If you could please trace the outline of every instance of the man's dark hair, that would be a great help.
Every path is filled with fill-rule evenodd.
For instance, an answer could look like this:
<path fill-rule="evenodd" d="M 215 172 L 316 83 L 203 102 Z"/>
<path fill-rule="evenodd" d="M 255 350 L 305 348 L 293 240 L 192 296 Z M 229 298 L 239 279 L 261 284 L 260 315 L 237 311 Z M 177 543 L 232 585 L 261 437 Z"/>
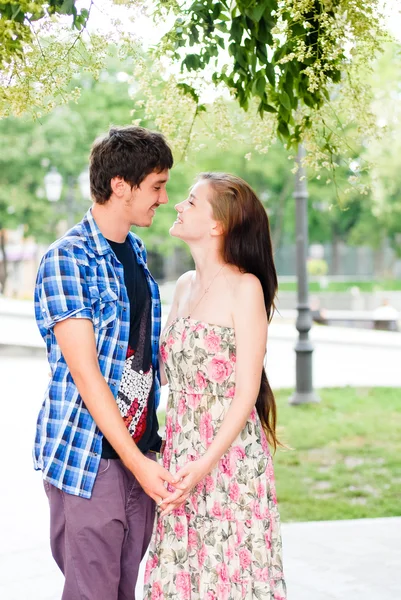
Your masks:
<path fill-rule="evenodd" d="M 133 187 L 138 187 L 148 174 L 155 172 L 161 172 L 167 169 L 171 169 L 173 165 L 172 153 L 164 137 L 160 134 L 141 127 L 129 126 L 125 127 L 112 127 L 106 136 L 95 141 L 92 147 L 90 157 L 90 187 L 93 200 L 100 204 L 106 203 L 112 194 L 111 179 L 119 176 Z"/>

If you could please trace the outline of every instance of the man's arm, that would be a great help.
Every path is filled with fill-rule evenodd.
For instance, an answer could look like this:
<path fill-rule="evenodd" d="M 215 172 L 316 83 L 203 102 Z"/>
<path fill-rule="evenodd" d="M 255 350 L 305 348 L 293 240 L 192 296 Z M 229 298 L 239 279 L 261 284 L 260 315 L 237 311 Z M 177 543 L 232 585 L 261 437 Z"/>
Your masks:
<path fill-rule="evenodd" d="M 100 370 L 97 354 L 93 324 L 89 319 L 82 318 L 78 319 L 70 318 L 55 324 L 54 331 L 58 344 L 85 405 L 99 428 L 116 451 L 125 465 L 134 475 L 146 493 L 157 502 L 170 495 L 164 485 L 165 481 L 173 483 L 173 476 L 160 465 L 145 457 L 139 450 L 125 426 L 114 397 Z"/>

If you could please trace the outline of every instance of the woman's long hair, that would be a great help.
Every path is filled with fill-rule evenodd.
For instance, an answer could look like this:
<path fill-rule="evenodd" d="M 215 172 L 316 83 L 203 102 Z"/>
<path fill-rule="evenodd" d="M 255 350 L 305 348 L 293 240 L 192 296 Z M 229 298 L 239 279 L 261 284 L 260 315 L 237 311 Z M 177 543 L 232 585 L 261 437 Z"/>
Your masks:
<path fill-rule="evenodd" d="M 229 174 L 212 172 L 200 174 L 198 179 L 208 181 L 213 192 L 209 200 L 212 207 L 214 219 L 222 223 L 224 231 L 223 258 L 227 263 L 235 265 L 243 272 L 251 273 L 257 277 L 262 285 L 267 316 L 270 323 L 275 309 L 274 301 L 278 286 L 276 270 L 274 264 L 269 222 L 266 210 L 250 186 L 240 178 Z M 269 384 L 264 367 L 262 371 L 260 388 L 256 403 L 256 408 L 270 445 L 275 449 L 279 443 L 276 433 L 276 405 L 274 395 Z"/>

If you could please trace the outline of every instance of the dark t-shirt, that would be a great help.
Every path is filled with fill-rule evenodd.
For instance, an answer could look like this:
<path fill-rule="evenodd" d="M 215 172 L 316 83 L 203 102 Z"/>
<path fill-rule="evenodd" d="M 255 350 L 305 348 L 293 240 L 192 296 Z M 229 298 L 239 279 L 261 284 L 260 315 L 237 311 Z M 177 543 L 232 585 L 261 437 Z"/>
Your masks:
<path fill-rule="evenodd" d="M 107 240 L 123 267 L 125 283 L 130 305 L 130 328 L 127 355 L 120 386 L 116 401 L 126 426 L 141 451 L 145 453 L 150 450 L 160 451 L 161 439 L 158 433 L 158 423 L 154 401 L 154 373 L 152 365 L 151 336 L 151 297 L 144 270 L 138 263 L 130 242 L 127 238 L 123 244 Z M 117 454 L 104 436 L 102 450 L 102 458 L 118 458 Z"/>

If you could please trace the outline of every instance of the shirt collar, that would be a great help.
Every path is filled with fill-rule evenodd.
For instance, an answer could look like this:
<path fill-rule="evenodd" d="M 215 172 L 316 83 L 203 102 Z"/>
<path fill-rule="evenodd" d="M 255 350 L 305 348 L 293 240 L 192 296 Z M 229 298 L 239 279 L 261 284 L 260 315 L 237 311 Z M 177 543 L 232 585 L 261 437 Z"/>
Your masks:
<path fill-rule="evenodd" d="M 101 232 L 92 214 L 92 210 L 90 207 L 81 222 L 90 246 L 98 255 L 104 255 L 108 253 L 113 252 L 109 244 L 106 239 Z"/>

